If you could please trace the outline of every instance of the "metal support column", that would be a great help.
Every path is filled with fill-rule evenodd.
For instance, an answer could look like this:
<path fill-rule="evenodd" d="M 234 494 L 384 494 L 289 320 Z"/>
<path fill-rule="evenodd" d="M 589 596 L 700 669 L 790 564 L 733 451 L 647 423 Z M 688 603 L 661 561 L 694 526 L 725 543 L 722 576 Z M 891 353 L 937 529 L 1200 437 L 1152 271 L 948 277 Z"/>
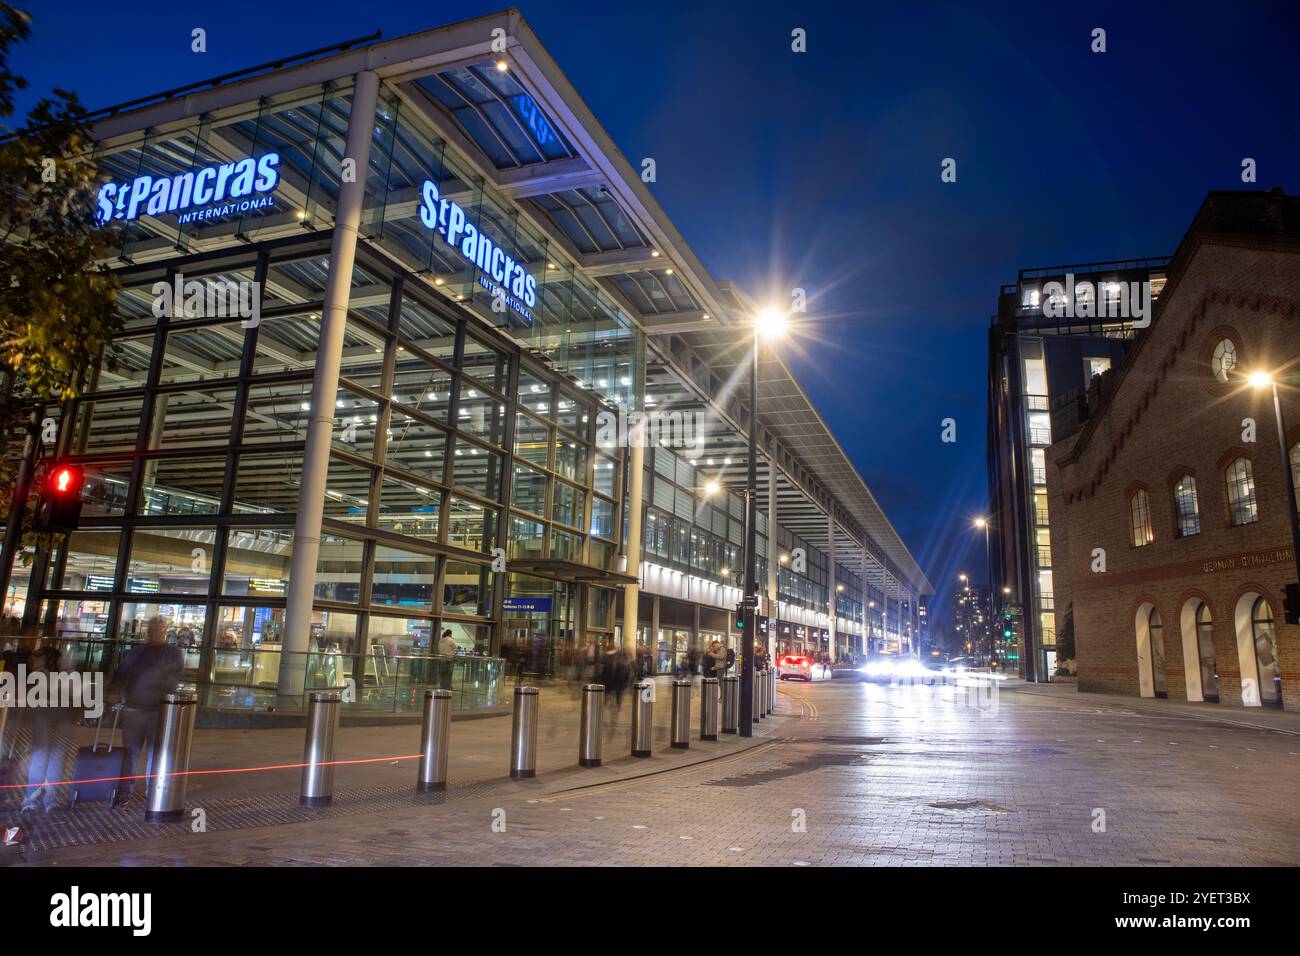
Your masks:
<path fill-rule="evenodd" d="M 320 537 L 345 327 L 373 133 L 379 78 L 369 70 L 356 74 L 344 155 L 354 160 L 359 174 L 354 182 L 343 182 L 340 187 L 322 314 L 322 323 L 308 421 L 287 594 L 278 693 L 295 697 L 303 693 L 306 669 L 303 656 L 309 649 L 313 597 L 320 546 Z"/>
<path fill-rule="evenodd" d="M 827 544 L 828 566 L 829 653 L 832 663 L 838 659 L 837 606 L 837 580 L 835 554 L 835 520 L 833 508 L 827 511 Z"/>

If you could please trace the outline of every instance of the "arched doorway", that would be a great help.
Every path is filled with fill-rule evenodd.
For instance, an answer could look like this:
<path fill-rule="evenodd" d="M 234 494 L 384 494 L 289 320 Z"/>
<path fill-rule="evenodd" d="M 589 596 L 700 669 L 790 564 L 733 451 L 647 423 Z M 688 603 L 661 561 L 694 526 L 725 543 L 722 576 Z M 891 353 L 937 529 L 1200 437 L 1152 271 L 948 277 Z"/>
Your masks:
<path fill-rule="evenodd" d="M 1195 613 L 1195 624 L 1198 667 L 1202 696 L 1205 701 L 1218 703 L 1220 699 L 1219 678 L 1214 643 L 1212 614 L 1206 602 L 1199 601 Z"/>
<path fill-rule="evenodd" d="M 1167 698 L 1167 686 L 1162 619 L 1157 609 L 1153 608 L 1150 613 L 1148 627 L 1150 638 L 1152 677 L 1154 696 L 1158 698 Z"/>
<path fill-rule="evenodd" d="M 1235 616 L 1235 624 L 1242 684 L 1242 701 L 1244 706 L 1282 706 L 1280 667 L 1277 656 L 1277 641 L 1274 615 L 1270 603 L 1258 592 L 1247 592 L 1238 599 Z"/>
<path fill-rule="evenodd" d="M 1218 675 L 1213 636 L 1213 620 L 1211 611 L 1205 601 L 1196 595 L 1185 600 L 1180 613 L 1180 626 L 1188 702 L 1219 702 Z"/>
<path fill-rule="evenodd" d="M 1137 610 L 1135 616 L 1135 631 L 1138 665 L 1139 695 L 1143 697 L 1167 697 L 1162 618 L 1152 602 L 1144 602 Z"/>

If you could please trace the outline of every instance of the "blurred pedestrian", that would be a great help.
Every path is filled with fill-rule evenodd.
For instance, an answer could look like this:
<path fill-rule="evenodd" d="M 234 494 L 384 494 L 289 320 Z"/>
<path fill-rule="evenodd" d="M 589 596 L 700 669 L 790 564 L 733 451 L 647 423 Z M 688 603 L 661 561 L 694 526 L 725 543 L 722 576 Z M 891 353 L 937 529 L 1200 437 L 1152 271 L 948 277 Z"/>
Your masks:
<path fill-rule="evenodd" d="M 147 624 L 147 643 L 128 652 L 110 680 L 109 703 L 115 703 L 120 700 L 125 704 L 122 719 L 124 735 L 123 782 L 112 805 L 121 807 L 133 794 L 135 769 L 141 751 L 145 751 L 145 779 L 152 773 L 153 746 L 156 735 L 159 710 L 166 694 L 174 690 L 181 674 L 183 663 L 179 649 L 166 643 L 166 626 L 162 618 L 154 617 Z"/>
<path fill-rule="evenodd" d="M 75 721 L 75 711 L 70 707 L 57 706 L 60 702 L 51 696 L 43 707 L 31 707 L 31 756 L 21 812 L 25 814 L 35 812 L 42 802 L 46 813 L 52 812 L 59 804 L 59 795 L 54 784 L 65 779 L 64 770 L 68 757 L 73 751 L 72 729 Z M 44 673 L 52 695 L 57 684 L 54 676 L 62 670 L 60 651 L 52 645 L 45 645 L 36 649 L 26 661 L 27 674 Z"/>

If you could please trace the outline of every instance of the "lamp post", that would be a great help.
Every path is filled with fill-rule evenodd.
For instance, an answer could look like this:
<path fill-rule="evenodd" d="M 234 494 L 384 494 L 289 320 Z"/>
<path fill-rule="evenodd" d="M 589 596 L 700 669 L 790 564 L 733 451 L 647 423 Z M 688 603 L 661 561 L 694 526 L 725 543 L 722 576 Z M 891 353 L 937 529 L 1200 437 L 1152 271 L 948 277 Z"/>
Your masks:
<path fill-rule="evenodd" d="M 1281 459 L 1282 473 L 1286 487 L 1293 555 L 1293 559 L 1296 566 L 1297 582 L 1300 583 L 1300 518 L 1297 514 L 1297 502 L 1295 490 L 1295 478 L 1292 472 L 1286 442 L 1286 435 L 1283 414 L 1276 380 L 1267 372 L 1257 371 L 1249 376 L 1249 384 L 1255 388 L 1271 387 L 1279 452 Z"/>
<path fill-rule="evenodd" d="M 754 643 L 757 637 L 756 628 L 758 596 L 757 575 L 756 499 L 757 495 L 757 413 L 760 340 L 764 337 L 775 338 L 785 329 L 785 315 L 771 308 L 754 317 L 751 361 L 748 442 L 748 460 L 746 490 L 746 537 L 742 621 L 741 673 L 738 730 L 741 737 L 752 737 L 754 706 Z M 769 516 L 769 535 L 775 534 L 774 516 Z"/>
<path fill-rule="evenodd" d="M 975 527 L 984 531 L 986 550 L 986 582 L 989 605 L 990 618 L 986 623 L 986 632 L 990 658 L 992 658 L 993 652 L 992 626 L 993 596 L 992 566 L 989 534 L 990 522 L 986 517 L 977 517 L 973 523 Z"/>

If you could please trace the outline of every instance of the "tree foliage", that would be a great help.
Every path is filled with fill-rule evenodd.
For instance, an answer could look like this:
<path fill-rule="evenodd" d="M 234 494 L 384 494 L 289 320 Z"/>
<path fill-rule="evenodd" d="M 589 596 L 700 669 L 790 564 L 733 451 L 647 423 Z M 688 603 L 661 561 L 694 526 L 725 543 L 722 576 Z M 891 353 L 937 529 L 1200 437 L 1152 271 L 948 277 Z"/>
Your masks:
<path fill-rule="evenodd" d="M 4 428 L 7 452 L 0 470 L 0 493 L 5 507 L 11 502 L 14 477 L 31 408 L 42 403 L 55 403 L 76 395 L 82 373 L 93 367 L 122 323 L 115 310 L 116 283 L 111 274 L 98 266 L 110 250 L 111 233 L 93 223 L 98 173 L 86 114 L 74 92 L 56 89 L 30 109 L 22 130 L 12 129 L 15 93 L 27 87 L 26 81 L 12 72 L 8 59 L 13 46 L 30 38 L 29 14 L 0 1 L 0 199 L 0 389 L 0 427 Z"/>

